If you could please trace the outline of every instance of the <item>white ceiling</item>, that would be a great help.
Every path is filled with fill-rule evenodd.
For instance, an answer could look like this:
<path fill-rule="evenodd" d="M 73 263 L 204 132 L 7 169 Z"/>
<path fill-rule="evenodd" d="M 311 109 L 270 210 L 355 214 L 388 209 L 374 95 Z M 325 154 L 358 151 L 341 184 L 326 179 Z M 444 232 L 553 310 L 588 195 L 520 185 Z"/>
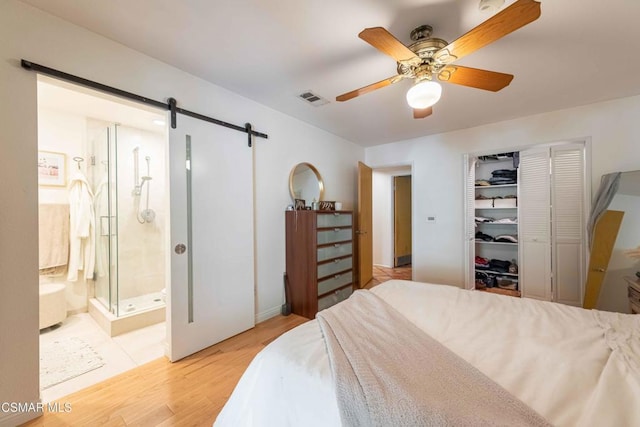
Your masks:
<path fill-rule="evenodd" d="M 404 97 L 411 83 L 404 81 L 344 103 L 334 102 L 337 95 L 395 75 L 396 62 L 356 37 L 366 27 L 383 26 L 405 44 L 410 44 L 409 33 L 416 26 L 426 23 L 434 27 L 434 36 L 450 42 L 490 17 L 478 11 L 478 0 L 182 0 L 22 0 L 27 3 L 282 112 L 364 146 L 369 146 L 485 124 L 528 115 L 611 99 L 640 94 L 640 54 L 640 0 L 542 0 L 542 15 L 537 21 L 460 60 L 457 64 L 514 74 L 515 78 L 510 86 L 497 93 L 448 84 L 444 85 L 442 98 L 429 118 L 414 120 Z M 309 89 L 332 102 L 316 108 L 298 99 L 296 95 Z"/>
<path fill-rule="evenodd" d="M 156 133 L 162 133 L 166 132 L 165 114 L 151 107 L 119 98 L 80 86 L 69 84 L 53 79 L 41 76 L 38 80 L 38 107 L 69 113 L 76 115 L 145 130 Z"/>

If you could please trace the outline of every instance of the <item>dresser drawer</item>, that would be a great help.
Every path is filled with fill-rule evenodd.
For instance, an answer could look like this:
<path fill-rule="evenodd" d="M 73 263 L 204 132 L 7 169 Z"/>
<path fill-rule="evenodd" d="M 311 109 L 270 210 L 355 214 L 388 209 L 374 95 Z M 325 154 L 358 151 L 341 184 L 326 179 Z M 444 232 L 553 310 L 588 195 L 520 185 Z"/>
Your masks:
<path fill-rule="evenodd" d="M 318 311 L 328 308 L 346 299 L 351 295 L 353 291 L 353 287 L 351 286 L 343 289 L 338 290 L 333 293 L 322 298 L 318 299 Z"/>
<path fill-rule="evenodd" d="M 317 261 L 319 262 L 334 258 L 352 254 L 352 243 L 350 242 L 348 243 L 336 243 L 332 246 L 329 246 L 318 248 L 317 253 Z"/>
<path fill-rule="evenodd" d="M 321 279 L 339 272 L 351 269 L 352 267 L 352 257 L 336 259 L 332 261 L 317 265 L 317 275 L 318 279 Z"/>
<path fill-rule="evenodd" d="M 351 271 L 340 274 L 334 275 L 333 277 L 322 280 L 318 282 L 318 295 L 325 294 L 348 284 L 352 283 L 353 278 L 352 271 Z"/>
<path fill-rule="evenodd" d="M 317 216 L 317 227 L 320 228 L 337 227 L 352 226 L 352 214 L 348 213 L 340 213 L 336 212 L 334 213 L 329 213 L 323 214 L 319 213 Z"/>
<path fill-rule="evenodd" d="M 352 229 L 350 228 L 344 229 L 336 228 L 332 230 L 328 230 L 318 231 L 317 236 L 317 241 L 318 245 L 343 241 L 352 241 Z"/>

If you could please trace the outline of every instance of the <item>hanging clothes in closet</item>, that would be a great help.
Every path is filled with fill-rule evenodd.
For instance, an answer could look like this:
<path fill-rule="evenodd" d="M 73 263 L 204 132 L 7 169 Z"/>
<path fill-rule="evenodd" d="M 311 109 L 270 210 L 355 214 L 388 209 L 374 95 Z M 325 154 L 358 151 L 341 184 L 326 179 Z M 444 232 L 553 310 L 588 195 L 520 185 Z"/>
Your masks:
<path fill-rule="evenodd" d="M 95 220 L 93 202 L 93 195 L 86 177 L 80 170 L 77 170 L 71 178 L 69 186 L 70 226 L 70 244 L 69 267 L 67 280 L 72 281 L 78 281 L 78 271 L 84 271 L 84 279 L 92 279 L 94 274 L 95 256 Z"/>

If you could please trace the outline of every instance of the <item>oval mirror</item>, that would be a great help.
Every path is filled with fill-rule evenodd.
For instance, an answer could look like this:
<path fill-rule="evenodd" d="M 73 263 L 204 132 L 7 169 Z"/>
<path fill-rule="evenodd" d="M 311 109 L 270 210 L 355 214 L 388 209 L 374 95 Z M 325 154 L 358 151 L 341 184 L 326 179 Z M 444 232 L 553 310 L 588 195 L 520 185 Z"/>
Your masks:
<path fill-rule="evenodd" d="M 324 193 L 324 186 L 322 178 L 316 168 L 309 163 L 304 162 L 296 165 L 291 171 L 289 179 L 289 188 L 292 199 L 300 199 L 304 200 L 306 206 L 311 206 L 312 201 L 321 201 Z"/>

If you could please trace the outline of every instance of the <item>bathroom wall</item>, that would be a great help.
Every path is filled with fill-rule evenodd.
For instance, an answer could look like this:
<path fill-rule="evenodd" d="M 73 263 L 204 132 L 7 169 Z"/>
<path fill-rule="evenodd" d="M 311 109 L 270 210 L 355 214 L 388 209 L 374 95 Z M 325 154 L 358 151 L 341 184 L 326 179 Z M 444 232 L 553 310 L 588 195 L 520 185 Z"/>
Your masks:
<path fill-rule="evenodd" d="M 68 186 L 70 177 L 77 171 L 77 164 L 72 160 L 75 156 L 86 158 L 86 139 L 87 135 L 86 118 L 78 115 L 42 107 L 38 108 L 38 150 L 64 153 L 66 157 L 66 173 L 65 186 L 58 187 L 38 185 L 38 204 L 69 204 Z M 88 287 L 83 275 L 79 273 L 77 282 L 68 282 L 65 275 L 57 277 L 40 276 L 40 283 L 64 283 L 68 314 L 72 314 L 87 311 Z M 81 163 L 82 172 L 86 172 L 87 160 Z"/>
<path fill-rule="evenodd" d="M 124 126 L 118 126 L 117 131 L 118 152 L 117 156 L 118 196 L 118 258 L 119 296 L 120 300 L 160 291 L 165 287 L 165 270 L 166 248 L 164 244 L 167 214 L 165 210 L 168 205 L 166 188 L 165 139 L 161 133 L 156 133 Z M 134 147 L 139 147 L 138 160 L 140 177 L 149 175 L 153 180 L 145 182 L 141 196 L 133 196 L 134 182 L 134 160 L 133 151 Z M 149 190 L 149 207 L 157 214 L 152 222 L 141 224 L 137 217 L 138 207 L 142 210 L 146 207 L 147 185 Z M 150 169 L 148 174 L 146 156 L 150 156 Z"/>

